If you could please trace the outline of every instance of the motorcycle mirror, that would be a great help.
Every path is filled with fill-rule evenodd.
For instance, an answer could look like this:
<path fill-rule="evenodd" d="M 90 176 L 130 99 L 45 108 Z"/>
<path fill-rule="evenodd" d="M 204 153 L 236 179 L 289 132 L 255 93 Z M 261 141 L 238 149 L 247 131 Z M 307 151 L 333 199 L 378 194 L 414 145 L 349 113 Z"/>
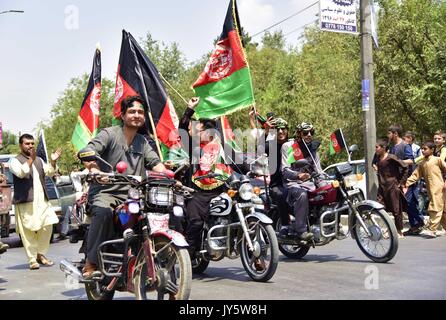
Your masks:
<path fill-rule="evenodd" d="M 359 150 L 359 148 L 357 144 L 354 144 L 350 146 L 349 149 L 349 153 L 352 153 Z"/>
<path fill-rule="evenodd" d="M 127 163 L 123 161 L 121 161 L 117 163 L 116 168 L 118 172 L 118 173 L 122 174 L 126 171 L 127 167 Z"/>

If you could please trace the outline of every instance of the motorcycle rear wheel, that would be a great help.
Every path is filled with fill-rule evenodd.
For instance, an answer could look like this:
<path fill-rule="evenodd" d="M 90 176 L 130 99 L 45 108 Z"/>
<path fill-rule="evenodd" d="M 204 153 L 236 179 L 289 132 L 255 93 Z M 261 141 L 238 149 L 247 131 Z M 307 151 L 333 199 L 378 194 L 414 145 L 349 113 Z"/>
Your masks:
<path fill-rule="evenodd" d="M 210 261 L 205 259 L 202 257 L 196 257 L 192 262 L 192 272 L 195 274 L 200 274 L 204 272 L 207 268 L 210 262 Z"/>
<path fill-rule="evenodd" d="M 352 233 L 361 251 L 370 259 L 375 262 L 382 263 L 390 261 L 395 255 L 398 249 L 398 234 L 394 223 L 390 218 L 387 212 L 382 209 L 378 210 L 374 209 L 363 209 L 360 213 L 371 235 L 369 237 L 359 222 L 355 221 L 354 226 L 352 229 Z"/>
<path fill-rule="evenodd" d="M 307 254 L 310 249 L 310 245 L 291 245 L 279 243 L 278 245 L 279 247 L 280 252 L 290 259 L 301 259 Z M 281 227 L 281 223 L 280 219 L 278 219 L 276 225 L 276 231 L 280 231 Z"/>
<path fill-rule="evenodd" d="M 136 262 L 134 274 L 134 283 L 136 299 L 141 300 L 147 300 L 151 299 L 150 292 L 154 295 L 153 299 L 162 300 L 166 294 L 169 300 L 187 300 L 190 296 L 192 277 L 191 262 L 187 248 L 182 248 L 176 247 L 167 237 L 156 237 L 154 240 L 154 246 L 155 254 L 154 258 L 156 275 L 157 279 L 156 283 L 148 279 L 146 261 L 144 252 L 142 247 Z"/>
<path fill-rule="evenodd" d="M 254 281 L 265 282 L 272 278 L 277 268 L 279 256 L 279 251 L 277 239 L 273 226 L 264 224 L 256 219 L 247 220 L 247 226 L 250 237 L 255 249 L 253 253 L 250 251 L 245 237 L 243 236 L 239 249 L 242 263 L 246 272 Z M 257 255 L 256 251 L 259 251 Z"/>

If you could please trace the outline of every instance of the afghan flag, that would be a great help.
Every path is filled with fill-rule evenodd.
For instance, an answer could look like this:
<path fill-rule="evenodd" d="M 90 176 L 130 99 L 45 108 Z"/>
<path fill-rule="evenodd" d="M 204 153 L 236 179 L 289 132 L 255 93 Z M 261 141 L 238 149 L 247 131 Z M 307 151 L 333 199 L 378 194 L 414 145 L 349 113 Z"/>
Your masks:
<path fill-rule="evenodd" d="M 336 129 L 330 136 L 330 144 L 329 149 L 330 155 L 336 154 L 341 152 L 343 148 L 346 148 L 346 144 L 342 131 L 342 129 Z"/>
<path fill-rule="evenodd" d="M 200 96 L 200 101 L 195 111 L 198 118 L 216 118 L 236 111 L 254 104 L 254 99 L 250 71 L 242 44 L 241 29 L 235 0 L 230 0 L 228 9 L 224 24 L 223 30 L 207 63 L 204 70 L 193 85 L 196 96 Z"/>
<path fill-rule="evenodd" d="M 159 154 L 161 160 L 169 159 L 174 161 L 183 159 L 188 156 L 181 148 L 180 139 L 178 131 L 178 118 L 173 105 L 167 94 L 162 81 L 156 68 L 130 33 L 123 30 L 123 32 L 119 62 L 116 80 L 114 107 L 113 114 L 115 118 L 120 118 L 121 114 L 121 103 L 124 98 L 131 95 L 140 95 L 147 102 L 146 119 L 145 126 L 140 133 L 145 134 L 152 133 L 155 140 L 160 149 L 161 154 Z M 155 131 L 152 128 L 152 118 Z"/>
<path fill-rule="evenodd" d="M 298 160 L 303 159 L 309 156 L 309 152 L 306 147 L 306 146 L 303 145 L 303 142 L 299 141 L 300 142 L 294 141 L 294 143 L 288 148 L 287 153 L 287 163 L 290 164 L 294 163 Z"/>
<path fill-rule="evenodd" d="M 101 87 L 101 53 L 99 48 L 97 48 L 94 55 L 92 71 L 89 80 L 86 92 L 82 104 L 77 123 L 72 136 L 71 140 L 76 150 L 78 151 L 84 148 L 90 140 L 96 136 L 98 130 L 100 109 Z"/>
<path fill-rule="evenodd" d="M 227 117 L 223 116 L 219 119 L 221 120 L 221 124 L 217 126 L 217 128 L 221 127 L 223 142 L 231 146 L 231 147 L 234 151 L 241 152 L 241 148 L 237 145 L 234 133 L 233 134 L 232 128 Z"/>

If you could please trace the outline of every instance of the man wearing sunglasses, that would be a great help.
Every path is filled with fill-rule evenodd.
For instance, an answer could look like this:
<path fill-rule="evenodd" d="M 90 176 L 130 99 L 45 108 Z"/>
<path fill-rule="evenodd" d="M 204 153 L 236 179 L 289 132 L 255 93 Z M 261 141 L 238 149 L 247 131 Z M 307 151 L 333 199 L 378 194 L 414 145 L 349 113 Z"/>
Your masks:
<path fill-rule="evenodd" d="M 286 183 L 287 193 L 287 201 L 292 208 L 295 216 L 295 221 L 294 230 L 289 230 L 288 235 L 284 235 L 281 231 L 281 236 L 297 236 L 299 239 L 307 241 L 313 239 L 313 234 L 307 231 L 307 219 L 309 211 L 308 191 L 315 190 L 315 184 L 310 180 L 310 174 L 306 168 L 299 168 L 296 164 L 297 160 L 306 159 L 311 165 L 313 170 L 317 172 L 321 172 L 320 159 L 317 150 L 321 143 L 313 139 L 315 131 L 313 125 L 309 123 L 303 122 L 297 126 L 295 139 L 284 144 L 281 150 L 282 159 L 281 164 L 282 176 Z"/>

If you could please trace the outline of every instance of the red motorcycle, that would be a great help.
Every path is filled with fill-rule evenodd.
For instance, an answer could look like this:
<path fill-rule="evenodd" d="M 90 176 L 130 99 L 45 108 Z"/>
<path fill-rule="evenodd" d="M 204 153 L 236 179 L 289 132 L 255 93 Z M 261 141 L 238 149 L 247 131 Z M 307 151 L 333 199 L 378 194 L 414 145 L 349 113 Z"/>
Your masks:
<path fill-rule="evenodd" d="M 308 193 L 310 211 L 307 223 L 309 232 L 313 233 L 314 239 L 307 241 L 301 240 L 294 236 L 295 232 L 294 215 L 290 211 L 289 237 L 278 237 L 280 251 L 289 258 L 299 259 L 305 256 L 312 247 L 326 245 L 332 241 L 345 239 L 349 232 L 356 241 L 360 249 L 367 257 L 376 262 L 388 262 L 394 257 L 398 249 L 398 239 L 396 227 L 382 205 L 372 200 L 364 200 L 362 192 L 354 187 L 362 177 L 362 175 L 351 174 L 353 169 L 349 163 L 336 166 L 334 179 L 324 173 L 312 172 L 310 164 L 306 159 L 296 161 L 295 165 L 311 174 L 311 178 L 317 189 Z M 273 204 L 269 195 L 269 186 L 265 183 L 265 191 L 262 198 L 265 212 L 273 219 L 277 234 L 281 228 L 280 215 L 275 204 Z M 341 214 L 348 215 L 348 225 L 346 231 L 341 225 Z"/>
<path fill-rule="evenodd" d="M 138 300 L 150 299 L 150 294 L 154 294 L 153 298 L 162 299 L 166 296 L 170 299 L 184 300 L 189 298 L 191 288 L 192 276 L 191 261 L 187 250 L 188 244 L 181 234 L 169 228 L 169 218 L 171 214 L 181 215 L 184 202 L 184 197 L 189 195 L 188 188 L 179 185 L 177 181 L 163 174 L 157 173 L 152 173 L 142 181 L 137 177 L 116 173 L 89 174 L 87 181 L 91 183 L 110 184 L 118 184 L 130 186 L 127 199 L 124 203 L 117 205 L 114 210 L 113 220 L 116 232 L 116 237 L 100 244 L 98 250 L 98 270 L 88 279 L 84 278 L 81 271 L 85 263 L 85 259 L 76 262 L 72 262 L 64 259 L 60 263 L 61 270 L 68 276 L 85 285 L 85 289 L 89 300 L 112 300 L 115 290 L 133 292 Z M 94 160 L 105 161 L 95 156 Z M 85 233 L 84 242 L 88 238 Z M 92 161 L 87 158 L 83 161 Z"/>

